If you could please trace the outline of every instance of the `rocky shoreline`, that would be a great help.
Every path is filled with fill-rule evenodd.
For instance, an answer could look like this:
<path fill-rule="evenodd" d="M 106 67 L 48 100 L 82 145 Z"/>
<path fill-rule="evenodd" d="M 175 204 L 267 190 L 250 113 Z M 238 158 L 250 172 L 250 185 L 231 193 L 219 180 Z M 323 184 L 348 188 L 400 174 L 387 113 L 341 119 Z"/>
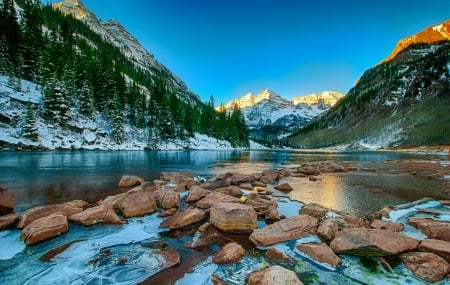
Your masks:
<path fill-rule="evenodd" d="M 293 260 L 287 254 L 272 245 L 305 237 L 314 237 L 313 242 L 302 243 L 296 246 L 297 251 L 330 268 L 338 268 L 342 262 L 341 255 L 375 258 L 389 273 L 400 261 L 417 277 L 428 282 L 437 282 L 444 279 L 449 280 L 450 264 L 450 222 L 424 217 L 409 217 L 406 226 L 414 227 L 427 236 L 421 240 L 403 234 L 405 224 L 389 220 L 390 212 L 400 210 L 406 206 L 386 207 L 370 216 L 358 217 L 335 211 L 314 203 L 306 204 L 299 209 L 298 215 L 286 217 L 279 213 L 278 200 L 267 186 L 282 192 L 294 191 L 287 181 L 280 184 L 280 179 L 292 177 L 303 177 L 312 181 L 319 178 L 324 173 L 343 173 L 357 171 L 374 172 L 376 168 L 369 164 L 363 167 L 351 162 L 345 163 L 323 162 L 305 164 L 287 169 L 273 169 L 250 175 L 235 173 L 225 173 L 206 180 L 190 172 L 162 172 L 160 179 L 148 182 L 137 176 L 123 175 L 118 185 L 124 192 L 105 198 L 93 204 L 78 200 L 63 203 L 32 208 L 19 215 L 14 214 L 14 194 L 4 189 L 0 189 L 0 230 L 15 228 L 22 230 L 20 237 L 29 247 L 70 231 L 71 224 L 86 226 L 97 224 L 113 224 L 122 225 L 134 217 L 142 217 L 155 213 L 164 218 L 159 227 L 174 231 L 190 228 L 199 233 L 199 238 L 186 244 L 186 248 L 204 252 L 217 245 L 221 248 L 213 252 L 212 262 L 216 264 L 236 263 L 252 250 L 261 250 L 268 265 L 245 276 L 248 284 L 303 284 L 299 277 L 292 269 Z M 438 180 L 450 174 L 447 166 L 423 162 L 393 161 L 383 164 L 392 173 L 407 173 Z M 176 251 L 161 245 L 162 250 L 154 252 L 163 260 L 161 270 L 180 264 L 180 254 Z M 420 206 L 433 200 L 424 199 L 407 206 L 417 206 L 414 210 L 433 216 L 441 213 Z M 113 252 L 99 252 L 99 257 L 88 261 L 95 264 L 107 259 Z M 232 238 L 234 234 L 244 235 L 249 241 L 245 246 Z M 210 280 L 215 284 L 227 284 L 219 276 L 213 275 Z M 450 200 L 432 201 L 438 205 L 450 206 Z M 125 264 L 131 260 L 117 258 L 119 263 Z"/>

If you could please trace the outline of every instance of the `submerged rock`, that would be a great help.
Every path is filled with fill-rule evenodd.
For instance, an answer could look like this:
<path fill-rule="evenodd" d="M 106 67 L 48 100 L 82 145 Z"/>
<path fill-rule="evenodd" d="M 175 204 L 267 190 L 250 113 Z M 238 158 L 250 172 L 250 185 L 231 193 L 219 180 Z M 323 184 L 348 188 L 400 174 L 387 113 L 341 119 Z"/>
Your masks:
<path fill-rule="evenodd" d="M 428 238 L 441 240 L 450 241 L 450 222 L 438 221 L 426 218 L 410 218 L 407 222 L 422 231 Z"/>
<path fill-rule="evenodd" d="M 161 228 L 177 229 L 193 224 L 199 222 L 205 218 L 205 214 L 202 210 L 196 209 L 190 209 L 183 212 L 176 214 L 165 219 L 160 225 Z"/>
<path fill-rule="evenodd" d="M 25 227 L 22 231 L 20 238 L 25 241 L 26 244 L 30 245 L 62 234 L 68 231 L 69 227 L 67 217 L 62 213 L 53 213 L 51 215 L 37 219 Z"/>
<path fill-rule="evenodd" d="M 310 234 L 315 234 L 318 223 L 318 221 L 316 218 L 306 215 L 298 215 L 276 222 L 261 229 L 257 229 L 253 231 L 249 238 L 255 245 L 260 246 L 266 246 L 277 243 L 294 239 Z"/>
<path fill-rule="evenodd" d="M 3 215 L 13 214 L 14 212 L 14 206 L 15 202 L 14 195 L 13 193 L 5 189 L 0 187 L 0 216 Z"/>
<path fill-rule="evenodd" d="M 69 217 L 69 220 L 79 224 L 86 225 L 91 225 L 99 223 L 116 224 L 123 224 L 123 220 L 117 215 L 112 207 L 111 207 L 106 203 L 93 207 L 89 208 L 79 213 L 73 215 Z"/>
<path fill-rule="evenodd" d="M 234 263 L 238 261 L 245 255 L 245 251 L 243 247 L 239 244 L 235 242 L 231 242 L 229 243 L 228 243 L 224 246 L 217 252 L 213 258 L 213 262 L 216 263 L 221 264 Z"/>
<path fill-rule="evenodd" d="M 308 215 L 317 218 L 321 218 L 325 216 L 325 214 L 330 210 L 318 204 L 314 203 L 310 203 L 305 205 L 300 209 L 299 213 L 304 215 Z"/>
<path fill-rule="evenodd" d="M 450 263 L 450 242 L 446 241 L 439 240 L 433 239 L 426 239 L 421 242 L 419 246 L 419 250 L 425 252 L 430 252 L 438 255 L 445 259 L 446 261 Z"/>
<path fill-rule="evenodd" d="M 400 259 L 403 261 L 406 266 L 413 274 L 422 279 L 429 282 L 436 282 L 442 280 L 450 271 L 450 267 L 448 263 L 441 257 L 435 254 L 426 252 L 411 252 L 400 255 Z"/>
<path fill-rule="evenodd" d="M 119 187 L 122 188 L 132 187 L 137 186 L 143 184 L 145 180 L 142 178 L 137 176 L 131 175 L 123 175 L 120 180 L 118 184 Z"/>
<path fill-rule="evenodd" d="M 250 273 L 248 279 L 248 285 L 301 285 L 303 284 L 299 279 L 296 273 L 292 271 L 277 265 Z"/>
<path fill-rule="evenodd" d="M 315 260 L 319 261 L 320 262 L 328 264 L 334 267 L 336 267 L 343 261 L 330 249 L 332 248 L 328 247 L 325 243 L 316 244 L 318 243 L 309 243 L 305 244 L 298 244 L 297 249 L 306 254 Z"/>
<path fill-rule="evenodd" d="M 419 241 L 387 230 L 373 229 L 347 228 L 338 233 L 336 238 L 331 242 L 330 246 L 335 253 L 349 253 L 362 256 L 383 256 L 397 254 L 409 250 L 413 250 L 417 248 L 419 244 Z"/>
<path fill-rule="evenodd" d="M 210 215 L 210 223 L 219 229 L 225 232 L 251 232 L 257 228 L 257 216 L 256 212 L 252 206 L 243 204 L 235 203 L 220 203 L 212 205 Z"/>
<path fill-rule="evenodd" d="M 17 227 L 21 229 L 25 227 L 34 221 L 40 218 L 48 216 L 54 213 L 62 213 L 68 217 L 78 213 L 82 212 L 88 204 L 87 202 L 80 200 L 75 200 L 66 203 L 43 206 L 33 208 L 29 209 L 23 213 L 20 217 L 19 223 Z"/>

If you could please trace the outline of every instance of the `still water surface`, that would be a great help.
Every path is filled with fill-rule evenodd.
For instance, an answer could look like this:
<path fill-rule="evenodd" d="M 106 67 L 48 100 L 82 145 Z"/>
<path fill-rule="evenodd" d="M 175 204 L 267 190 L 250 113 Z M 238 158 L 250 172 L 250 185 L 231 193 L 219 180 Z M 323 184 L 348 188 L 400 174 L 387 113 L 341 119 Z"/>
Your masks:
<path fill-rule="evenodd" d="M 117 151 L 111 152 L 99 151 L 47 152 L 0 152 L 0 186 L 15 193 L 16 211 L 19 213 L 32 206 L 63 202 L 75 199 L 82 199 L 94 202 L 106 196 L 119 193 L 118 182 L 123 174 L 137 175 L 148 181 L 158 178 L 162 171 L 190 171 L 207 178 L 217 174 L 228 172 L 247 174 L 260 172 L 266 169 L 292 167 L 306 162 L 329 161 L 351 161 L 364 162 L 403 159 L 426 159 L 434 157 L 408 153 L 388 152 L 311 152 L 272 150 L 268 151 L 160 151 L 156 152 L 134 151 Z M 347 175 L 329 175 L 314 183 L 304 178 L 293 178 L 289 181 L 296 189 L 290 193 L 290 198 L 304 202 L 315 202 L 334 209 L 356 214 L 364 214 L 372 210 L 376 210 L 387 204 L 397 204 L 422 198 L 423 196 L 432 197 L 438 186 L 427 180 L 416 177 L 398 175 L 394 176 L 369 173 L 360 173 Z M 389 195 L 372 194 L 369 189 L 380 188 L 389 189 Z"/>

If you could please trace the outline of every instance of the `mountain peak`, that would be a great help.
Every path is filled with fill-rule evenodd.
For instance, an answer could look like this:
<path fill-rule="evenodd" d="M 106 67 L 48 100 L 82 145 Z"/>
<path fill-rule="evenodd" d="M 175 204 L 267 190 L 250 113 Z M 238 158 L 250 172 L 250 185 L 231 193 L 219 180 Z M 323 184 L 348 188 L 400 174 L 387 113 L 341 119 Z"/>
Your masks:
<path fill-rule="evenodd" d="M 441 41 L 446 40 L 450 40 L 450 19 L 441 23 L 427 28 L 418 33 L 411 36 L 405 38 L 399 41 L 394 49 L 388 57 L 380 63 L 384 63 L 393 59 L 402 51 L 414 44 L 421 43 L 425 43 L 432 44 Z"/>
<path fill-rule="evenodd" d="M 71 13 L 76 19 L 82 19 L 87 17 L 89 13 L 89 12 L 85 7 L 80 0 L 63 0 L 65 1 L 55 3 L 51 6 L 54 8 L 58 9 L 64 13 L 67 14 Z"/>

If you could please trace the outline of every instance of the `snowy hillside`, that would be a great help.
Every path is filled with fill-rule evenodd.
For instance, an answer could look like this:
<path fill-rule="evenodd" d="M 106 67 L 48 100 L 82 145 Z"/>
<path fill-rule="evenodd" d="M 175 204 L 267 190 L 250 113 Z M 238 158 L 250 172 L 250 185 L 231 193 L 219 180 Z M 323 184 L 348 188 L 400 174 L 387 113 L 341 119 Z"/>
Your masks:
<path fill-rule="evenodd" d="M 111 137 L 111 131 L 110 124 L 100 114 L 96 114 L 92 119 L 82 115 L 73 108 L 69 110 L 70 119 L 63 128 L 45 121 L 42 117 L 42 96 L 41 87 L 28 81 L 21 80 L 21 91 L 14 90 L 8 83 L 8 77 L 0 75 L 0 149 L 76 149 L 121 150 L 142 150 L 147 148 L 147 133 L 145 129 L 134 128 L 124 123 L 124 142 L 118 145 Z M 163 150 L 192 149 L 233 149 L 229 142 L 220 140 L 196 133 L 195 136 L 186 140 L 171 140 L 166 143 L 159 143 L 155 148 Z M 24 136 L 24 127 L 30 123 L 27 117 L 27 106 L 30 102 L 34 116 L 34 122 L 37 132 L 37 139 L 29 139 Z M 258 144 L 252 143 L 251 148 L 262 148 Z"/>

